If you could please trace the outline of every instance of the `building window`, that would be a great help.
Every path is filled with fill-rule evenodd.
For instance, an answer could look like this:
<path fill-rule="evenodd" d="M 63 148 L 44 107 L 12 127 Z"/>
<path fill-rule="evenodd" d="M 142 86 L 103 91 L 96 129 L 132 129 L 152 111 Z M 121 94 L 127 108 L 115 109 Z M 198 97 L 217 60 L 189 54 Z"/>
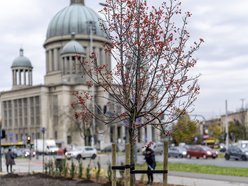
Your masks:
<path fill-rule="evenodd" d="M 8 101 L 8 110 L 7 108 L 8 112 L 9 126 L 10 127 L 12 127 L 12 108 L 11 101 Z"/>
<path fill-rule="evenodd" d="M 23 102 L 24 106 L 24 110 L 23 108 L 24 112 L 24 120 L 25 126 L 28 126 L 28 111 L 27 98 L 24 98 Z"/>
<path fill-rule="evenodd" d="M 72 139 L 71 136 L 67 136 L 67 144 L 71 144 L 72 143 Z"/>
<path fill-rule="evenodd" d="M 56 130 L 54 134 L 56 140 L 57 138 L 58 140 L 58 132 Z"/>
<path fill-rule="evenodd" d="M 18 99 L 18 104 L 19 108 L 18 106 L 19 110 L 18 108 L 19 112 L 19 120 L 20 126 L 23 126 L 23 108 L 22 99 Z"/>
<path fill-rule="evenodd" d="M 58 96 L 57 95 L 53 95 L 53 121 L 54 125 L 58 125 L 58 117 L 59 113 L 58 108 Z"/>
<path fill-rule="evenodd" d="M 19 126 L 18 119 L 18 104 L 17 100 L 14 100 L 14 118 L 15 126 L 18 127 Z"/>
<path fill-rule="evenodd" d="M 40 98 L 41 97 L 37 96 L 35 98 L 35 118 L 36 116 L 35 124 L 36 126 L 40 125 Z"/>
<path fill-rule="evenodd" d="M 34 125 L 35 121 L 35 118 L 34 120 L 35 116 L 34 103 L 34 97 L 30 97 L 30 119 L 31 125 Z"/>

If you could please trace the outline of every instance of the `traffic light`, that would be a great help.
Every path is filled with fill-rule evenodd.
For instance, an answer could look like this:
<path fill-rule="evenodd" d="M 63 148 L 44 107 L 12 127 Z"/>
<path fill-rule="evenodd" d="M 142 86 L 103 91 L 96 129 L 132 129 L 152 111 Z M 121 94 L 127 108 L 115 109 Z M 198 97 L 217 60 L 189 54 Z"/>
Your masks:
<path fill-rule="evenodd" d="M 31 137 L 29 135 L 27 138 L 27 144 L 31 144 Z"/>
<path fill-rule="evenodd" d="M 104 104 L 103 113 L 106 114 L 107 110 L 107 106 L 105 105 Z"/>
<path fill-rule="evenodd" d="M 4 129 L 1 129 L 0 133 L 1 132 L 0 136 L 3 140 L 6 136 L 6 133 Z"/>

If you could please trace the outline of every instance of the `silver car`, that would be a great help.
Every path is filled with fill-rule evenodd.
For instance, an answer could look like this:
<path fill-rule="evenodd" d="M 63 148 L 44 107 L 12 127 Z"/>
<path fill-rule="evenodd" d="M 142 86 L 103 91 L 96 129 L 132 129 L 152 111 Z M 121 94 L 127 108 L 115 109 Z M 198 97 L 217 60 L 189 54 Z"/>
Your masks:
<path fill-rule="evenodd" d="M 186 148 L 180 147 L 170 147 L 168 150 L 168 157 L 170 157 L 181 158 L 186 157 L 187 153 L 187 152 Z"/>
<path fill-rule="evenodd" d="M 68 151 L 65 153 L 65 157 L 68 159 L 75 158 L 78 160 L 88 158 L 95 159 L 97 155 L 97 151 L 94 147 L 88 146 L 84 146 L 82 147 L 76 147 L 75 149 Z"/>

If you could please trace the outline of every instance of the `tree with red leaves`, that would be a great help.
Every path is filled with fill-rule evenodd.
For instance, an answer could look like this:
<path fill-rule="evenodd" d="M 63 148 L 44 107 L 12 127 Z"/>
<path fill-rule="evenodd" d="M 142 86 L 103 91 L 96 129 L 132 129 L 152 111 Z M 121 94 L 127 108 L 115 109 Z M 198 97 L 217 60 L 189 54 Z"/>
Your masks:
<path fill-rule="evenodd" d="M 97 57 L 93 52 L 91 55 L 91 61 L 82 61 L 82 65 L 87 75 L 91 77 L 91 81 L 87 82 L 89 86 L 99 86 L 111 95 L 111 101 L 120 105 L 123 109 L 109 118 L 93 115 L 99 119 L 102 119 L 105 124 L 113 123 L 119 121 L 127 121 L 128 134 L 128 139 L 131 146 L 130 154 L 132 166 L 134 163 L 134 145 L 136 142 L 136 132 L 138 128 L 145 127 L 149 125 L 159 130 L 164 134 L 170 134 L 166 130 L 166 126 L 177 120 L 181 115 L 185 113 L 196 99 L 199 92 L 199 87 L 197 83 L 198 75 L 193 75 L 188 72 L 195 66 L 197 60 L 193 57 L 193 53 L 198 50 L 203 40 L 189 44 L 190 33 L 187 30 L 187 23 L 191 13 L 187 12 L 184 14 L 181 10 L 181 3 L 177 0 L 168 0 L 162 3 L 160 7 L 149 7 L 146 0 L 106 0 L 106 5 L 101 12 L 105 16 L 101 25 L 110 43 L 106 43 L 105 48 L 105 52 L 110 53 L 115 64 L 112 68 L 105 64 L 100 64 Z M 81 104 L 86 108 L 87 97 L 77 93 L 76 96 Z M 130 181 L 130 185 L 134 185 L 135 178 L 133 176 Z M 141 118 L 141 124 L 136 123 L 137 118 Z M 88 100 L 92 99 L 90 95 Z M 160 120 L 163 115 L 163 121 Z"/>

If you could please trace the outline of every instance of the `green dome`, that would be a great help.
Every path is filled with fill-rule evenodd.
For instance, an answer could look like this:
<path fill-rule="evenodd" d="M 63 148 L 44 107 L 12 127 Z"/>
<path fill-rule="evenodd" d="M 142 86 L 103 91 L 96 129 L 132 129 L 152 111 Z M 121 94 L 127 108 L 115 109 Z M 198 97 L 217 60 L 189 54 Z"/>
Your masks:
<path fill-rule="evenodd" d="M 84 54 L 86 53 L 84 49 L 77 41 L 73 40 L 69 42 L 63 47 L 63 48 L 61 52 L 61 54 L 75 53 Z"/>
<path fill-rule="evenodd" d="M 20 52 L 20 56 L 14 59 L 13 63 L 12 64 L 11 68 L 16 67 L 31 67 L 32 69 L 32 65 L 31 62 L 27 57 L 23 56 L 23 50 L 21 47 Z"/>
<path fill-rule="evenodd" d="M 99 16 L 95 11 L 85 6 L 84 7 L 84 3 L 71 3 L 71 5 L 63 9 L 56 14 L 53 18 L 49 24 L 47 31 L 46 39 L 48 39 L 56 36 L 60 36 L 69 35 L 73 32 L 77 35 L 78 34 L 84 34 L 89 35 L 90 31 L 89 30 L 90 26 L 88 25 L 94 25 L 92 26 L 93 34 L 95 35 L 104 37 L 106 35 L 105 34 L 101 29 L 99 22 L 100 17 Z"/>

